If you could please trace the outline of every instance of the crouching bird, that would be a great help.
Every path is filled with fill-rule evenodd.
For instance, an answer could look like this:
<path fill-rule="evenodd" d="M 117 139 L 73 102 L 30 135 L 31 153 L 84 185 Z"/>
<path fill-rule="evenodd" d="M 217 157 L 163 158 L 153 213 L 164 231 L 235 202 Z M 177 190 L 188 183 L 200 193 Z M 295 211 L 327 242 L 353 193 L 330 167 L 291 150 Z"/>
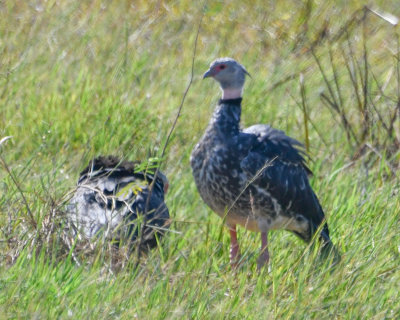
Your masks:
<path fill-rule="evenodd" d="M 154 247 L 157 243 L 156 236 L 161 237 L 169 225 L 169 212 L 164 200 L 164 195 L 168 188 L 168 181 L 165 175 L 159 171 L 156 178 L 153 173 L 140 170 L 140 164 L 136 162 L 122 161 L 119 158 L 112 156 L 94 158 L 85 169 L 81 172 L 76 189 L 67 207 L 67 215 L 73 226 L 75 234 L 87 239 L 102 236 L 117 243 L 122 239 L 135 243 L 141 231 L 143 232 L 141 245 L 141 249 Z"/>
<path fill-rule="evenodd" d="M 241 64 L 230 58 L 220 58 L 211 63 L 203 78 L 214 78 L 221 86 L 222 96 L 204 134 L 192 152 L 190 161 L 195 182 L 201 197 L 211 209 L 224 219 L 229 229 L 231 239 L 230 258 L 232 268 L 236 267 L 240 259 L 240 253 L 236 230 L 238 224 L 247 229 L 261 233 L 261 253 L 257 262 L 258 270 L 269 262 L 268 241 L 268 231 L 272 229 L 285 229 L 291 231 L 308 243 L 319 229 L 319 237 L 322 242 L 322 251 L 329 252 L 333 248 L 323 210 L 308 181 L 308 176 L 311 172 L 305 162 L 306 154 L 301 143 L 282 132 L 263 124 L 257 124 L 245 129 L 240 129 L 242 94 L 245 78 L 249 74 Z"/>

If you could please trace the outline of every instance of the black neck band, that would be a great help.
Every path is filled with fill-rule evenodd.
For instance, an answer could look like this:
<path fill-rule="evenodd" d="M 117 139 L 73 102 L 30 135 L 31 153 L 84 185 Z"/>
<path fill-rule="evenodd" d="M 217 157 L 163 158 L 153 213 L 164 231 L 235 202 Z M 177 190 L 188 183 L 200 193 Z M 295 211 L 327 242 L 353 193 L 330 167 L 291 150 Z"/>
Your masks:
<path fill-rule="evenodd" d="M 242 100 L 242 97 L 238 98 L 232 99 L 221 99 L 219 100 L 219 104 L 231 104 L 240 105 Z"/>

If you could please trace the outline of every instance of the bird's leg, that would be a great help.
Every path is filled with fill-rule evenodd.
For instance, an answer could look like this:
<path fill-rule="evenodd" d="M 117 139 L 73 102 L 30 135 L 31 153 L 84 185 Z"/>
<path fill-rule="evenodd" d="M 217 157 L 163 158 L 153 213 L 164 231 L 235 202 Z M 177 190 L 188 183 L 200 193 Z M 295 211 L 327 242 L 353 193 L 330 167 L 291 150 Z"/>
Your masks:
<path fill-rule="evenodd" d="M 269 254 L 267 246 L 268 246 L 268 233 L 266 232 L 261 232 L 261 252 L 259 257 L 257 261 L 257 269 L 260 270 L 261 270 L 262 267 L 268 264 L 269 260 Z"/>
<path fill-rule="evenodd" d="M 229 228 L 230 236 L 231 240 L 230 251 L 230 260 L 232 269 L 236 269 L 238 266 L 240 258 L 240 252 L 239 245 L 237 239 L 236 225 L 230 225 Z"/>

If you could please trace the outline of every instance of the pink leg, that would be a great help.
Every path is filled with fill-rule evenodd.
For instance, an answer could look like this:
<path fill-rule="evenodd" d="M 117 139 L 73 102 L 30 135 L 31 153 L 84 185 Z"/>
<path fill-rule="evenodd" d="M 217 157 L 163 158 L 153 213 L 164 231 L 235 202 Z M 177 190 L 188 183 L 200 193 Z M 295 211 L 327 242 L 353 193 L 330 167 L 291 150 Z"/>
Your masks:
<path fill-rule="evenodd" d="M 238 266 L 238 265 L 240 258 L 240 252 L 239 245 L 237 239 L 236 225 L 232 225 L 234 226 L 229 226 L 229 230 L 231 239 L 230 254 L 230 260 L 232 268 L 232 269 L 236 269 Z"/>
<path fill-rule="evenodd" d="M 261 235 L 261 252 L 259 257 L 257 261 L 257 269 L 260 270 L 261 270 L 262 267 L 268 264 L 269 260 L 269 254 L 267 246 L 268 246 L 268 236 L 267 232 L 262 232 Z"/>

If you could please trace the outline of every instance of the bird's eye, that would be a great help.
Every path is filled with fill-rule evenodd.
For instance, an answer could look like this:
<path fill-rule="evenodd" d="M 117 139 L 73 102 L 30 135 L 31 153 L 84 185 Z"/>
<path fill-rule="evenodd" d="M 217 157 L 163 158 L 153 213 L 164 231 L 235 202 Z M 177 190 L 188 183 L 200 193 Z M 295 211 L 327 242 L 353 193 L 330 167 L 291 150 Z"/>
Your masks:
<path fill-rule="evenodd" d="M 226 66 L 224 65 L 220 65 L 220 69 L 222 70 L 226 68 Z"/>

